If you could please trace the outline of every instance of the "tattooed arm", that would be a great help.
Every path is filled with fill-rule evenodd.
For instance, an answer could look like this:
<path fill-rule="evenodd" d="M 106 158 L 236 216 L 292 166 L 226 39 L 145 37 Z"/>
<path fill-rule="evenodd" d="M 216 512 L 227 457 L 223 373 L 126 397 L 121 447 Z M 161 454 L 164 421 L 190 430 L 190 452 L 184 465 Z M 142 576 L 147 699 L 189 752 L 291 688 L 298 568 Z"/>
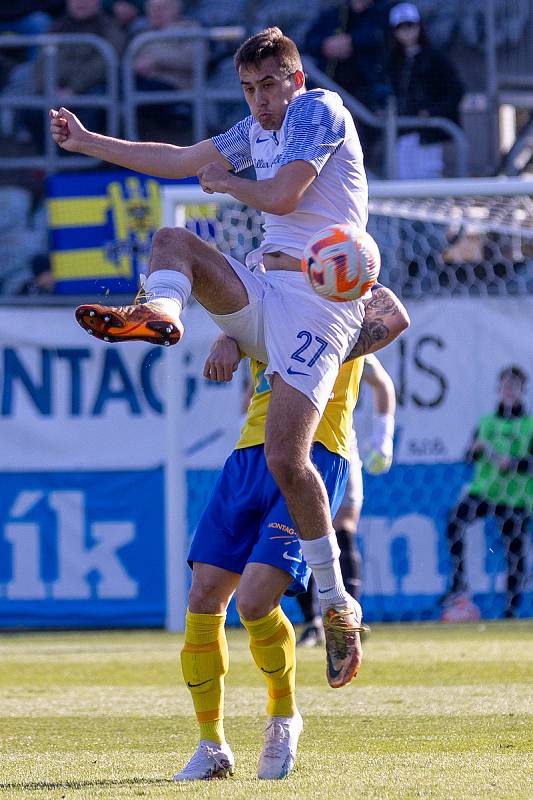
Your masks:
<path fill-rule="evenodd" d="M 410 319 L 404 306 L 391 290 L 379 284 L 373 289 L 371 299 L 364 301 L 365 313 L 359 338 L 356 344 L 345 360 L 346 361 L 380 350 L 399 336 L 410 324 Z"/>

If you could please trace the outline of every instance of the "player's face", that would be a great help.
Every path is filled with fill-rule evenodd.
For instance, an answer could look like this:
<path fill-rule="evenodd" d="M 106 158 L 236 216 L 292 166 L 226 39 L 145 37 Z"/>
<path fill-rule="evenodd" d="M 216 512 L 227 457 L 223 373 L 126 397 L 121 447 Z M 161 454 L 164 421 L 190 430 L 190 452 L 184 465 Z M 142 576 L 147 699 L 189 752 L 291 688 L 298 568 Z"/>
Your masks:
<path fill-rule="evenodd" d="M 298 71 L 291 75 L 287 75 L 285 71 L 281 69 L 275 57 L 269 57 L 261 61 L 259 67 L 240 67 L 239 75 L 244 94 L 252 115 L 265 130 L 279 130 L 283 122 L 288 105 L 303 85 L 303 73 Z"/>
<path fill-rule="evenodd" d="M 512 406 L 518 402 L 521 401 L 524 387 L 521 379 L 517 376 L 510 374 L 504 374 L 500 382 L 499 388 L 501 401 L 508 406 Z"/>

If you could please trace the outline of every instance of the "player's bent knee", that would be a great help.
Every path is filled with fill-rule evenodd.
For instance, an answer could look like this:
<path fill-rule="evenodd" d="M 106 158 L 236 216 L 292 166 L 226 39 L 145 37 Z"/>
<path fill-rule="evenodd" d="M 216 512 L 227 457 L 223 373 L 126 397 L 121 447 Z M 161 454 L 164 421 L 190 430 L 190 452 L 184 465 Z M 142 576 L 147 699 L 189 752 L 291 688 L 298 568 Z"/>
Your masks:
<path fill-rule="evenodd" d="M 220 592 L 220 587 L 214 584 L 208 583 L 193 583 L 190 590 L 188 603 L 189 609 L 192 613 L 203 614 L 219 614 L 225 612 L 230 599 Z"/>
<path fill-rule="evenodd" d="M 279 602 L 278 598 L 269 597 L 268 599 L 264 597 L 255 595 L 251 592 L 241 593 L 237 592 L 237 606 L 238 612 L 241 618 L 247 621 L 254 621 L 268 615 Z"/>
<path fill-rule="evenodd" d="M 186 229 L 184 228 L 162 227 L 155 232 L 153 236 L 152 243 L 153 248 L 161 248 L 181 246 L 186 245 L 194 239 L 195 235 Z"/>

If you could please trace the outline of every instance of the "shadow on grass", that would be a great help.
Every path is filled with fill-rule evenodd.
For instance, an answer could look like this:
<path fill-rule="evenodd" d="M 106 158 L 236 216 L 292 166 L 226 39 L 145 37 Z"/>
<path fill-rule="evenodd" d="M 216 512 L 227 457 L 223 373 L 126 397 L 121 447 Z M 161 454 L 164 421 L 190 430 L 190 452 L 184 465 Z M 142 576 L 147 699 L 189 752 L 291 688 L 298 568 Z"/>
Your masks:
<path fill-rule="evenodd" d="M 68 789 L 81 789 L 95 787 L 123 787 L 139 785 L 154 785 L 173 784 L 172 780 L 168 779 L 130 778 L 131 779 L 114 780 L 105 779 L 99 780 L 47 782 L 20 782 L 0 783 L 0 790 L 9 789 L 24 789 L 30 791 L 47 789 L 51 790 Z"/>

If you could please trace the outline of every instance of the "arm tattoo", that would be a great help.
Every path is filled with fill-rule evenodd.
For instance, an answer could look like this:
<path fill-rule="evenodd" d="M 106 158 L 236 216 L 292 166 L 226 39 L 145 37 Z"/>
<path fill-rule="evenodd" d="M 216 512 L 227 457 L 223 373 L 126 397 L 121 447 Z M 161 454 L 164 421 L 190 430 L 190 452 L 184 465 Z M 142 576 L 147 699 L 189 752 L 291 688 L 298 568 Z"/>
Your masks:
<path fill-rule="evenodd" d="M 408 318 L 401 304 L 392 292 L 384 287 L 380 287 L 373 292 L 371 299 L 365 302 L 365 313 L 358 341 L 345 360 L 350 360 L 362 356 L 380 349 L 395 339 L 408 324 Z"/>
<path fill-rule="evenodd" d="M 375 349 L 374 345 L 387 339 L 389 334 L 389 329 L 382 318 L 377 318 L 372 320 L 368 320 L 364 319 L 359 338 L 356 344 L 350 353 L 347 359 L 353 359 L 370 353 Z"/>

